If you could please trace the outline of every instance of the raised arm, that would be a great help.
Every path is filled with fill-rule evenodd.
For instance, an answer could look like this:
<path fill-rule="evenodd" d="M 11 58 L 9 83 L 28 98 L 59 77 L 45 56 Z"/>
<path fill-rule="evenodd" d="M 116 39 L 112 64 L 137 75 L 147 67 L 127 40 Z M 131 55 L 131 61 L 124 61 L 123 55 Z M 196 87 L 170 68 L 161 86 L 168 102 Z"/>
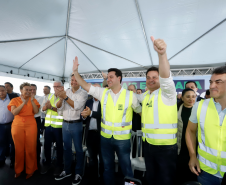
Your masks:
<path fill-rule="evenodd" d="M 167 58 L 166 50 L 167 46 L 163 39 L 156 39 L 156 41 L 152 35 L 151 38 L 151 39 L 153 43 L 153 46 L 155 50 L 158 54 L 159 60 L 159 74 L 161 78 L 169 78 L 170 74 L 170 65 Z"/>
<path fill-rule="evenodd" d="M 81 87 L 88 92 L 89 92 L 91 85 L 92 84 L 89 84 L 83 79 L 82 78 L 78 72 L 78 66 L 79 66 L 78 62 L 78 58 L 77 55 L 73 61 L 73 73 L 75 77 L 76 80 Z"/>

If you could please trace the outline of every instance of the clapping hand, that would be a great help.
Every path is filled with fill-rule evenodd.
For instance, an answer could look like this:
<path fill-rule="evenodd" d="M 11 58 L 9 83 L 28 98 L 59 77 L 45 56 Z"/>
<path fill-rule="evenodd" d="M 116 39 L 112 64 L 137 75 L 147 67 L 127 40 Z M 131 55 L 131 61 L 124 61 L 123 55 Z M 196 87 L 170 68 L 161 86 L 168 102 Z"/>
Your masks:
<path fill-rule="evenodd" d="M 52 107 L 50 101 L 48 100 L 45 104 L 45 105 L 47 109 L 51 109 Z"/>
<path fill-rule="evenodd" d="M 81 113 L 82 117 L 85 118 L 89 116 L 90 116 L 91 112 L 90 108 L 87 106 L 86 107 Z"/>
<path fill-rule="evenodd" d="M 67 91 L 61 90 L 57 90 L 56 93 L 57 97 L 59 97 L 61 99 L 65 99 L 67 97 L 66 92 Z"/>
<path fill-rule="evenodd" d="M 151 38 L 151 39 L 153 43 L 153 46 L 155 50 L 159 55 L 163 55 L 166 54 L 166 48 L 167 46 L 165 42 L 163 41 L 165 40 L 160 39 L 156 39 L 156 41 L 152 35 Z"/>

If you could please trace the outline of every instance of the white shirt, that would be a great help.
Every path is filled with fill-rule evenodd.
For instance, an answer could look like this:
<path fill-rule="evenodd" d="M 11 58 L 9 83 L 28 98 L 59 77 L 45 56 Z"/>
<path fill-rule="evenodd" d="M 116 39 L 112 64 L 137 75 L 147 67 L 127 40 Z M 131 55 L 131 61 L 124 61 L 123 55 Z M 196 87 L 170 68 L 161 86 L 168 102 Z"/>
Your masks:
<path fill-rule="evenodd" d="M 99 103 L 99 100 L 95 101 L 94 97 L 93 99 L 93 106 L 90 116 L 91 117 L 90 121 L 89 130 L 97 130 L 97 122 L 96 118 L 94 118 L 92 117 L 92 113 L 93 111 L 97 112 Z"/>
<path fill-rule="evenodd" d="M 41 118 L 43 118 L 44 119 L 46 115 L 46 111 L 42 111 L 42 108 L 45 104 L 48 99 L 49 93 L 48 95 L 44 95 L 43 97 L 43 101 L 41 107 Z M 45 102 L 43 105 L 44 100 Z M 46 99 L 47 99 L 47 100 L 46 101 Z"/>
<path fill-rule="evenodd" d="M 74 100 L 74 108 L 73 108 L 64 100 L 61 107 L 58 109 L 63 111 L 63 116 L 64 120 L 70 121 L 73 120 L 80 120 L 80 115 L 84 108 L 86 102 L 88 98 L 88 95 L 86 91 L 82 89 L 78 89 L 74 94 L 72 91 L 72 89 L 68 89 L 66 90 L 66 94 L 73 102 Z"/>
<path fill-rule="evenodd" d="M 35 95 L 35 99 L 39 102 L 40 105 L 39 112 L 33 116 L 36 117 L 34 118 L 39 117 L 41 116 L 41 108 L 43 107 L 41 107 L 44 97 L 43 96 L 39 96 Z"/>
<path fill-rule="evenodd" d="M 101 101 L 103 94 L 103 93 L 105 90 L 105 88 L 97 87 L 95 87 L 91 85 L 90 89 L 88 93 L 89 94 L 91 95 L 100 101 Z M 135 94 L 133 92 L 133 98 L 132 107 L 134 111 L 134 112 L 139 113 L 141 113 L 142 109 L 142 107 L 141 107 L 139 102 Z M 118 99 L 123 89 L 125 88 L 121 87 L 121 89 L 116 95 L 110 88 L 110 94 L 113 100 L 115 106 L 116 104 Z"/>
<path fill-rule="evenodd" d="M 165 105 L 172 106 L 176 104 L 177 103 L 176 90 L 174 82 L 170 71 L 170 77 L 168 78 L 162 78 L 159 76 L 160 87 L 161 89 L 161 94 L 162 100 Z M 144 97 L 144 93 L 142 94 L 137 95 L 139 101 L 142 103 Z M 148 90 L 148 94 L 150 94 L 150 99 L 152 98 L 155 93 L 156 93 L 158 89 L 151 93 Z"/>

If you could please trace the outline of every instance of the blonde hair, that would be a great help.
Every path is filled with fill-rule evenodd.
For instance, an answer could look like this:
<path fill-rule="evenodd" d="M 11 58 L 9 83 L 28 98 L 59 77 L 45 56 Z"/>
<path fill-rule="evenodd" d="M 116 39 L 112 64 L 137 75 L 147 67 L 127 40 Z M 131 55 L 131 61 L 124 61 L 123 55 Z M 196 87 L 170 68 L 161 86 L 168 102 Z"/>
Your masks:
<path fill-rule="evenodd" d="M 27 82 L 24 82 L 24 83 L 20 85 L 20 90 L 24 89 L 22 88 L 26 86 L 31 86 L 31 84 Z"/>

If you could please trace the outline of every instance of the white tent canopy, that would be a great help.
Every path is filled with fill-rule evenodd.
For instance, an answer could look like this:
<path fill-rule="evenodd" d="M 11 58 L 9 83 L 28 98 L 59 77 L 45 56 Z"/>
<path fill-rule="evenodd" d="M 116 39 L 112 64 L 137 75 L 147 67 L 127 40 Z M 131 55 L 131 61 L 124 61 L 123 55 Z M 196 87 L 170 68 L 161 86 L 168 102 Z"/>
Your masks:
<path fill-rule="evenodd" d="M 78 56 L 80 65 L 79 70 L 80 73 L 98 73 L 112 67 L 116 67 L 124 71 L 139 71 L 144 70 L 153 65 L 158 66 L 158 57 L 153 48 L 150 38 L 151 34 L 156 38 L 161 38 L 165 40 L 168 46 L 167 51 L 168 58 L 172 69 L 179 68 L 195 68 L 225 65 L 226 59 L 226 0 L 220 0 L 111 0 L 40 0 L 36 1 L 26 0 L 0 0 L 0 71 L 23 75 L 29 75 L 31 77 L 56 80 L 66 78 L 70 75 L 74 57 Z"/>

